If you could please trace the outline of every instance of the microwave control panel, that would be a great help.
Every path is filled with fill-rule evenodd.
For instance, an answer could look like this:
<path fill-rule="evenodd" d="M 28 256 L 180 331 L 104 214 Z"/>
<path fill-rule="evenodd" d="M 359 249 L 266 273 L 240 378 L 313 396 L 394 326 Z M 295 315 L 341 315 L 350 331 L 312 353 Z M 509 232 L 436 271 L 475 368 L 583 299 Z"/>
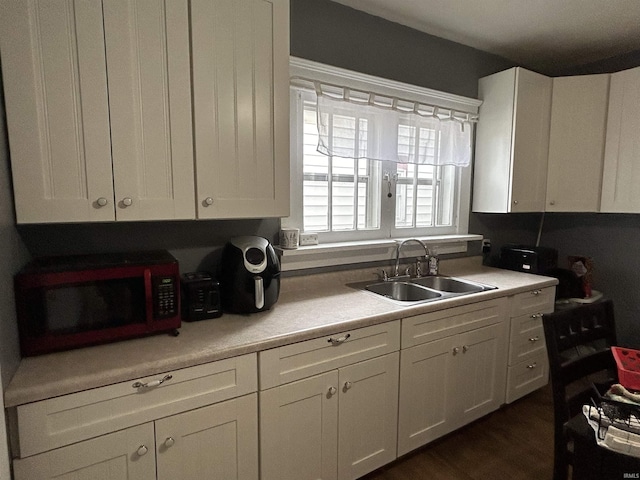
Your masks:
<path fill-rule="evenodd" d="M 154 302 L 154 318 L 165 318 L 174 316 L 177 314 L 178 302 L 177 282 L 173 276 L 154 276 L 152 278 Z"/>

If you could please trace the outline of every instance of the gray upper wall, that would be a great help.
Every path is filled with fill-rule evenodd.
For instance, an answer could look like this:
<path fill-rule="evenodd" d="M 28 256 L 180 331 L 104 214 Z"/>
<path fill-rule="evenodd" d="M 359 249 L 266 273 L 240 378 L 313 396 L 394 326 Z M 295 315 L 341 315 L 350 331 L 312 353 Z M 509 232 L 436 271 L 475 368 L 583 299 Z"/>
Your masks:
<path fill-rule="evenodd" d="M 356 10 L 328 0 L 291 0 L 291 55 L 372 75 L 473 98 L 477 98 L 477 82 L 478 78 L 512 67 L 513 63 L 503 58 L 427 34 Z"/>

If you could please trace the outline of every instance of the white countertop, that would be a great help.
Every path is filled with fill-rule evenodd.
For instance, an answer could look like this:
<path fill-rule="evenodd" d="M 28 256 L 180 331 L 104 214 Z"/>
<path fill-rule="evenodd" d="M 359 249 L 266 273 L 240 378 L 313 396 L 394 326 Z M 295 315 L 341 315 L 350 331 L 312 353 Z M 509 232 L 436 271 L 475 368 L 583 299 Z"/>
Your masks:
<path fill-rule="evenodd" d="M 23 359 L 14 377 L 5 392 L 5 406 L 9 407 L 156 374 L 275 347 L 410 316 L 509 295 L 530 289 L 556 285 L 557 279 L 480 266 L 478 256 L 442 262 L 441 273 L 459 277 L 499 287 L 494 290 L 410 306 L 400 305 L 371 293 L 347 287 L 347 283 L 374 278 L 372 269 L 286 278 L 282 281 L 279 301 L 269 311 L 248 315 L 225 314 L 220 318 L 191 323 L 183 322 L 177 337 L 165 334 Z"/>

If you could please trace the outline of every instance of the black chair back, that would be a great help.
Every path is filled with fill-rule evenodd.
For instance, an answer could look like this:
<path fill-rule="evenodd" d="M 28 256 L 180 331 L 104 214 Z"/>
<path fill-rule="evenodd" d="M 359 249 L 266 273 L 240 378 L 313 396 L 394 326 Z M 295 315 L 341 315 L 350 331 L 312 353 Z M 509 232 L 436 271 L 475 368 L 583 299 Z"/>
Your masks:
<path fill-rule="evenodd" d="M 591 398 L 595 396 L 594 386 L 601 392 L 617 380 L 617 369 L 610 347 L 617 344 L 612 300 L 605 300 L 595 303 L 569 307 L 544 316 L 543 321 L 548 354 L 554 406 L 554 480 L 567 480 L 568 467 L 572 462 L 571 442 L 565 433 L 564 425 L 568 420 L 582 411 L 582 405 L 591 403 Z"/>

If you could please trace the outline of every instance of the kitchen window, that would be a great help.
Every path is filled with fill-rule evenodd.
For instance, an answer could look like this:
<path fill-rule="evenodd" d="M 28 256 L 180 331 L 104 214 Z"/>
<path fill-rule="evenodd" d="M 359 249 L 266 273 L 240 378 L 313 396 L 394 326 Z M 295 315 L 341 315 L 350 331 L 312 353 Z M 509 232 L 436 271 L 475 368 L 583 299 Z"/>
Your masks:
<path fill-rule="evenodd" d="M 470 137 L 464 145 L 449 142 L 448 136 L 453 127 L 440 128 L 445 122 L 436 117 L 440 108 L 444 115 L 458 114 L 462 105 L 468 118 L 477 113 L 479 101 L 437 92 L 439 104 L 433 102 L 433 91 L 292 58 L 291 117 L 291 217 L 282 220 L 284 226 L 299 228 L 301 232 L 317 232 L 320 243 L 366 240 L 467 234 L 468 228 L 471 168 L 445 164 L 437 157 L 456 148 L 467 148 L 470 157 Z M 318 108 L 317 81 L 325 82 L 322 87 L 330 92 L 338 84 L 351 86 L 350 95 L 359 103 L 368 103 L 366 91 L 382 91 L 381 102 L 397 102 L 396 97 L 429 103 L 434 116 L 410 117 L 408 108 L 396 110 L 393 122 L 385 121 L 383 108 L 381 114 L 351 107 L 348 103 L 335 103 L 328 109 Z M 396 161 L 387 160 L 372 152 L 380 148 L 392 151 Z M 380 146 L 383 139 L 392 146 Z M 472 129 L 472 123 L 466 123 L 465 128 Z M 461 122 L 450 122 L 460 128 Z"/>

